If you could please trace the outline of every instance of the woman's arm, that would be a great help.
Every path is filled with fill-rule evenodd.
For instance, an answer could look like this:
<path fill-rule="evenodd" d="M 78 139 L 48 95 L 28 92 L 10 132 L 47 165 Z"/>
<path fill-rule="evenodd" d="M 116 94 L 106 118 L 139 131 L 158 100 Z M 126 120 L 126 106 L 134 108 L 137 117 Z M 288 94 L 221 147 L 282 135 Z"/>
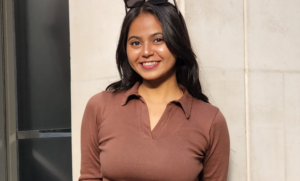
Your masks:
<path fill-rule="evenodd" d="M 99 97 L 99 94 L 90 99 L 86 107 L 83 118 L 81 128 L 81 168 L 79 181 L 86 181 L 84 180 L 93 181 L 97 181 L 102 180 L 101 165 L 99 157 L 100 155 L 98 136 L 98 128 L 99 118 L 97 115 L 99 112 L 98 107 L 99 103 L 99 99 L 96 97 Z"/>
<path fill-rule="evenodd" d="M 204 159 L 204 166 L 202 176 L 202 180 L 205 181 L 227 181 L 227 177 L 229 164 L 230 144 L 229 134 L 225 118 L 224 117 L 220 111 L 218 111 L 213 122 L 211 126 L 210 133 L 210 145 L 209 149 L 208 149 Z"/>

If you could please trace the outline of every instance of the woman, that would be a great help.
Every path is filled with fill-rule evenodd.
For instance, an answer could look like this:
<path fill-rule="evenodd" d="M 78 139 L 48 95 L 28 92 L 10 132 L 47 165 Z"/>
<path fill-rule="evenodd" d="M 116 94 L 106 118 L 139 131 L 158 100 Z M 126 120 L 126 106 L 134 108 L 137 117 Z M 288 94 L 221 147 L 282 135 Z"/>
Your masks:
<path fill-rule="evenodd" d="M 175 6 L 166 1 L 157 1 L 138 2 L 134 0 L 124 1 L 130 9 L 124 20 L 117 50 L 117 64 L 121 80 L 108 86 L 107 90 L 92 97 L 88 103 L 83 118 L 81 134 L 81 150 L 82 154 L 81 173 L 79 180 L 148 181 L 194 181 L 198 180 L 209 181 L 223 181 L 227 180 L 229 157 L 229 135 L 225 119 L 218 109 L 208 103 L 208 98 L 202 93 L 197 62 L 193 52 L 184 20 L 182 16 Z"/>

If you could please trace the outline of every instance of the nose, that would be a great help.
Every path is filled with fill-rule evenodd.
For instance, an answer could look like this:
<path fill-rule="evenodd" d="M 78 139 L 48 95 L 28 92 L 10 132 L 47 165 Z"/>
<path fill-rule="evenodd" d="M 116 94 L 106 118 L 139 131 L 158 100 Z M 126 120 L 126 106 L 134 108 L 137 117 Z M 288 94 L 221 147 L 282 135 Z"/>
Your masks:
<path fill-rule="evenodd" d="M 146 58 L 147 58 L 153 55 L 154 53 L 152 52 L 154 52 L 152 48 L 151 43 L 150 45 L 147 41 L 145 44 L 144 42 L 143 48 L 143 52 L 142 56 Z"/>

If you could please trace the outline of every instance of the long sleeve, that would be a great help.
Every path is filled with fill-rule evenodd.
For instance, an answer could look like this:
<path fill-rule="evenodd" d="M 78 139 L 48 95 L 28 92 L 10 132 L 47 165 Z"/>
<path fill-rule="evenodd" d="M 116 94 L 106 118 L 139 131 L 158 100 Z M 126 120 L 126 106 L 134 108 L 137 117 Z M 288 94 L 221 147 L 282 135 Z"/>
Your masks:
<path fill-rule="evenodd" d="M 101 165 L 99 157 L 100 153 L 98 146 L 99 146 L 98 135 L 98 130 L 99 120 L 100 118 L 96 115 L 100 113 L 98 109 L 99 101 L 96 94 L 96 96 L 92 97 L 87 104 L 83 117 L 81 128 L 81 165 L 80 176 L 79 181 L 86 181 L 84 180 L 93 181 L 97 181 L 102 180 Z"/>
<path fill-rule="evenodd" d="M 205 181 L 227 181 L 227 177 L 229 164 L 230 144 L 229 134 L 225 118 L 224 117 L 220 111 L 218 111 L 213 122 L 211 126 L 210 133 L 210 145 L 208 150 L 204 159 L 204 166 L 202 176 L 202 180 Z"/>

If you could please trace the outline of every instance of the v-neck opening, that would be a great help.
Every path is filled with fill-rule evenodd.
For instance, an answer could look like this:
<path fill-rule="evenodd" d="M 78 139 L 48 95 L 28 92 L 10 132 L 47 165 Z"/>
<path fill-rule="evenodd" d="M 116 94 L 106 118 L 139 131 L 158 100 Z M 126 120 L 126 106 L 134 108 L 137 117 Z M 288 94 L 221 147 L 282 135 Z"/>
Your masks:
<path fill-rule="evenodd" d="M 156 125 L 151 132 L 152 138 L 152 139 L 156 139 L 160 137 L 161 134 L 164 130 L 165 125 L 166 125 L 169 120 L 171 114 L 172 108 L 170 104 L 168 104 L 165 109 L 161 117 Z M 149 118 L 149 123 L 150 121 L 150 116 Z"/>
<path fill-rule="evenodd" d="M 146 137 L 150 137 L 152 139 L 157 139 L 162 131 L 163 131 L 164 126 L 167 122 L 169 120 L 171 108 L 170 107 L 171 102 L 167 104 L 163 112 L 155 126 L 154 126 L 152 130 L 151 129 L 150 114 L 149 109 L 147 104 L 144 100 L 140 100 L 144 103 L 145 109 L 144 116 L 142 113 L 141 118 L 141 124 L 142 124 L 144 128 L 142 131 L 146 131 Z"/>

